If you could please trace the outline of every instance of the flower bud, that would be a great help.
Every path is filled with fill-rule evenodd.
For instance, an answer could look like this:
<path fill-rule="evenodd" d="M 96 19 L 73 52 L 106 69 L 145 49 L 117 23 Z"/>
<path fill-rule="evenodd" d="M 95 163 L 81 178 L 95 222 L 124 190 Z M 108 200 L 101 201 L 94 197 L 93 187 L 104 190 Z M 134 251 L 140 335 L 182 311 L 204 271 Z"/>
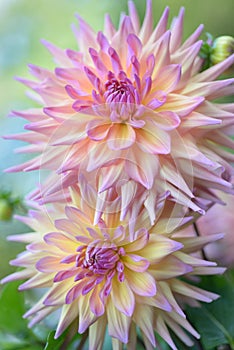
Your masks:
<path fill-rule="evenodd" d="M 234 38 L 230 36 L 220 36 L 214 40 L 212 47 L 210 58 L 213 65 L 218 63 L 221 62 L 227 58 L 233 53 L 234 53 Z"/>
<path fill-rule="evenodd" d="M 7 221 L 11 220 L 13 211 L 12 205 L 7 201 L 8 200 L 3 198 L 1 199 L 0 200 L 0 220 Z"/>

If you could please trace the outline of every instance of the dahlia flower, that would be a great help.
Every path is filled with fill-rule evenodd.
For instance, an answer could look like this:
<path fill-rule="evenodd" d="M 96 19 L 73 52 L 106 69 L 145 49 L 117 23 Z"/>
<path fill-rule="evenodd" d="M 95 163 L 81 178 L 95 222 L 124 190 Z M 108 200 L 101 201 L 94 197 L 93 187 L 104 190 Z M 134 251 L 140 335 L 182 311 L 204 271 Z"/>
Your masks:
<path fill-rule="evenodd" d="M 186 41 L 182 43 L 184 8 L 174 20 L 170 29 L 166 29 L 170 9 L 166 8 L 154 30 L 153 26 L 152 1 L 147 0 L 146 13 L 142 26 L 133 1 L 129 1 L 129 15 L 123 15 L 116 30 L 108 14 L 105 19 L 104 30 L 97 33 L 82 19 L 78 15 L 79 29 L 74 28 L 79 50 L 63 50 L 44 40 L 43 43 L 55 58 L 56 66 L 54 71 L 29 64 L 30 71 L 37 80 L 18 79 L 34 91 L 32 96 L 42 107 L 21 111 L 14 111 L 12 115 L 24 118 L 30 122 L 25 127 L 28 133 L 6 136 L 10 138 L 30 142 L 20 151 L 40 154 L 23 164 L 13 167 L 8 171 L 28 171 L 42 169 L 53 170 L 53 174 L 29 197 L 42 203 L 59 200 L 71 201 L 68 187 L 77 184 L 79 171 L 90 173 L 96 182 L 96 189 L 100 194 L 113 187 L 116 192 L 122 184 L 134 181 L 137 187 L 136 194 L 142 192 L 141 203 L 149 207 L 152 199 L 168 191 L 171 199 L 188 207 L 195 211 L 204 212 L 203 200 L 218 201 L 211 189 L 234 193 L 230 180 L 233 169 L 229 164 L 234 158 L 227 148 L 233 148 L 233 142 L 229 137 L 232 131 L 233 121 L 233 103 L 218 103 L 215 99 L 231 94 L 233 90 L 233 79 L 215 80 L 218 76 L 234 63 L 234 55 L 201 73 L 203 60 L 198 56 L 203 41 L 198 39 L 203 29 L 201 24 Z"/>
<path fill-rule="evenodd" d="M 123 343 L 130 349 L 136 349 L 136 326 L 140 329 L 148 350 L 156 346 L 155 331 L 165 339 L 172 349 L 176 349 L 168 329 L 172 329 L 189 347 L 193 342 L 185 333 L 183 328 L 198 338 L 198 334 L 189 323 L 180 305 L 186 303 L 198 305 L 198 301 L 209 302 L 217 298 L 216 294 L 204 291 L 188 282 L 195 275 L 222 273 L 224 269 L 216 267 L 216 263 L 206 261 L 192 255 L 208 243 L 221 238 L 220 234 L 203 237 L 184 237 L 178 233 L 182 226 L 192 221 L 193 217 L 185 216 L 181 219 L 180 209 L 173 211 L 174 203 L 167 201 L 155 224 L 151 225 L 146 209 L 143 207 L 130 233 L 128 220 L 120 222 L 118 206 L 114 212 L 106 210 L 97 224 L 93 225 L 96 204 L 90 205 L 82 195 L 78 188 L 72 192 L 73 203 L 69 206 L 55 204 L 48 212 L 41 210 L 31 211 L 29 217 L 18 217 L 36 232 L 10 236 L 10 240 L 28 243 L 26 250 L 10 263 L 23 269 L 1 280 L 4 283 L 18 279 L 27 279 L 19 288 L 20 291 L 37 288 L 48 288 L 42 298 L 23 316 L 32 318 L 29 325 L 33 326 L 57 309 L 61 309 L 56 334 L 57 338 L 73 321 L 78 320 L 78 332 L 82 333 L 89 329 L 89 349 L 102 349 L 106 328 L 112 340 L 113 349 L 120 349 Z M 183 280 L 178 279 L 182 276 Z"/>

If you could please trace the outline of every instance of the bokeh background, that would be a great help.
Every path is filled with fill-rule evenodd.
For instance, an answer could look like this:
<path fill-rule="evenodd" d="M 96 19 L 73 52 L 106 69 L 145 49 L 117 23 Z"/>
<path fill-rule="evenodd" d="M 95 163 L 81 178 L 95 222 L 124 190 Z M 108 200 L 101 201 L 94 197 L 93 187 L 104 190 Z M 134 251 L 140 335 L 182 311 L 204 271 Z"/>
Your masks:
<path fill-rule="evenodd" d="M 71 29 L 71 23 L 77 23 L 74 14 L 78 13 L 97 30 L 102 30 L 103 17 L 106 12 L 110 13 L 114 23 L 117 25 L 120 13 L 127 10 L 127 0 L 4 0 L 0 0 L 0 125 L 1 135 L 18 132 L 23 130 L 24 121 L 13 118 L 8 118 L 10 111 L 16 109 L 25 109 L 33 106 L 34 102 L 25 95 L 26 88 L 15 80 L 15 76 L 28 77 L 27 64 L 31 63 L 53 69 L 53 63 L 50 55 L 42 45 L 39 39 L 44 38 L 63 48 L 70 48 L 77 49 L 77 44 Z M 181 5 L 186 8 L 184 36 L 187 37 L 202 22 L 205 26 L 204 33 L 209 32 L 215 37 L 221 35 L 233 35 L 234 31 L 233 13 L 234 9 L 234 0 L 153 0 L 155 24 L 161 15 L 165 6 L 170 6 L 171 10 L 170 19 L 177 14 Z M 21 144 L 15 141 L 5 141 L 0 139 L 0 191 L 11 190 L 14 197 L 23 196 L 31 190 L 39 180 L 38 175 L 34 173 L 12 174 L 4 174 L 2 170 L 25 160 L 25 156 L 14 154 L 12 150 Z M 27 228 L 13 219 L 12 221 L 0 221 L 0 255 L 1 259 L 0 278 L 11 271 L 8 263 L 22 247 L 18 244 L 8 243 L 6 239 L 7 234 L 25 232 Z M 145 0 L 134 0 L 142 19 L 144 14 Z"/>

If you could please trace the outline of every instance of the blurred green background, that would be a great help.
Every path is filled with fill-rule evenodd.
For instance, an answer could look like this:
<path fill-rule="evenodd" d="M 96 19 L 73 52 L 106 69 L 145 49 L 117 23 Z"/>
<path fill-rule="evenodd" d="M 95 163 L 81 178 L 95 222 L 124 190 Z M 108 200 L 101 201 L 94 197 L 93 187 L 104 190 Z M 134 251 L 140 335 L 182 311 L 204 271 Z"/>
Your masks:
<path fill-rule="evenodd" d="M 97 30 L 102 30 L 103 17 L 106 12 L 110 13 L 114 23 L 117 25 L 120 13 L 127 10 L 127 0 L 0 0 L 0 121 L 1 135 L 23 131 L 25 121 L 15 118 L 7 118 L 12 109 L 24 109 L 33 107 L 33 102 L 25 94 L 26 88 L 15 80 L 15 76 L 28 77 L 27 64 L 31 63 L 53 69 L 53 62 L 50 55 L 40 42 L 41 37 L 63 48 L 70 48 L 77 49 L 76 41 L 70 27 L 71 23 L 77 23 L 74 14 L 78 13 Z M 201 22 L 206 26 L 204 32 L 209 32 L 215 37 L 221 35 L 233 35 L 234 31 L 233 13 L 234 7 L 234 0 L 153 0 L 155 24 L 161 15 L 165 6 L 170 6 L 171 10 L 170 19 L 177 15 L 180 7 L 184 6 L 186 10 L 184 29 L 184 38 L 192 33 Z M 23 155 L 15 155 L 12 150 L 21 144 L 15 141 L 8 141 L 0 139 L 1 160 L 0 165 L 0 191 L 11 190 L 14 197 L 26 195 L 40 181 L 37 173 L 4 174 L 3 169 L 22 162 L 27 158 Z M 1 307 L 5 304 L 5 295 L 13 310 L 2 308 L 0 314 L 0 329 L 6 339 L 6 330 L 1 328 L 2 324 L 6 322 L 7 314 L 9 319 L 9 329 L 13 326 L 12 332 L 16 334 L 20 331 L 24 340 L 24 327 L 26 327 L 26 321 L 22 321 L 21 316 L 23 312 L 23 295 L 15 292 L 15 285 L 10 284 L 3 297 Z M 11 221 L 0 221 L 0 255 L 1 259 L 0 278 L 13 270 L 7 263 L 19 252 L 24 248 L 19 244 L 7 243 L 6 235 L 28 231 L 26 227 L 15 220 Z M 142 19 L 144 14 L 145 0 L 134 0 Z M 223 303 L 221 307 L 221 314 L 227 321 L 230 309 L 230 299 L 225 298 L 228 312 L 223 315 Z M 13 349 L 15 339 L 10 338 L 9 343 L 11 347 L 6 349 Z M 40 338 L 36 327 L 33 332 Z M 41 346 L 37 347 L 33 345 L 33 350 L 41 349 Z M 31 346 L 26 348 L 24 350 L 32 350 Z M 15 326 L 11 324 L 14 319 Z M 216 334 L 216 328 L 212 326 Z M 12 295 L 8 292 L 12 290 Z M 186 349 L 181 345 L 181 349 Z"/>
<path fill-rule="evenodd" d="M 0 0 L 0 95 L 1 100 L 0 109 L 1 134 L 8 134 L 23 130 L 24 121 L 6 117 L 12 109 L 22 109 L 34 106 L 33 102 L 25 96 L 26 88 L 14 80 L 15 76 L 27 76 L 27 64 L 31 63 L 53 68 L 52 58 L 41 44 L 39 39 L 44 38 L 63 48 L 77 48 L 76 41 L 70 28 L 71 23 L 77 22 L 73 14 L 78 13 L 85 19 L 97 30 L 102 29 L 103 17 L 106 12 L 110 13 L 115 24 L 117 24 L 120 12 L 127 10 L 127 0 L 111 1 L 107 0 Z M 188 36 L 202 22 L 205 26 L 205 30 L 215 36 L 226 34 L 232 35 L 234 27 L 233 19 L 234 1 L 230 0 L 153 0 L 155 23 L 159 18 L 167 4 L 171 9 L 171 17 L 177 15 L 180 7 L 184 6 L 186 10 L 184 29 L 184 37 Z M 13 174 L 5 174 L 1 171 L 7 167 L 21 162 L 25 159 L 25 155 L 14 155 L 13 149 L 20 144 L 17 142 L 0 140 L 1 153 L 0 172 L 0 189 L 11 190 L 15 196 L 27 194 L 38 181 L 38 177 L 35 173 Z M 8 261 L 15 256 L 16 252 L 22 249 L 18 244 L 9 244 L 4 238 L 10 233 L 23 232 L 26 228 L 13 220 L 12 222 L 0 222 L 0 248 L 1 264 L 0 277 L 9 272 Z M 144 14 L 145 0 L 135 0 L 141 19 Z"/>

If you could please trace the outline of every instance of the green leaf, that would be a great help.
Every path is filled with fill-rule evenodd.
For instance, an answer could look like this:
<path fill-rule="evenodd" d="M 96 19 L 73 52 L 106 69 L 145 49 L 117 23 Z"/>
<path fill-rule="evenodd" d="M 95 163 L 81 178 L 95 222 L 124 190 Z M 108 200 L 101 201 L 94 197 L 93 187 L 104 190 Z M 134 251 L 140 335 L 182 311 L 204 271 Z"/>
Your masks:
<path fill-rule="evenodd" d="M 60 350 L 60 349 L 63 344 L 65 339 L 65 335 L 63 333 L 58 339 L 54 339 L 55 333 L 55 331 L 51 331 L 48 336 L 46 345 L 44 349 L 45 350 Z"/>
<path fill-rule="evenodd" d="M 15 333 L 13 334 L 20 333 L 25 334 L 27 331 L 27 322 L 22 317 L 25 311 L 24 304 L 24 295 L 17 290 L 19 282 L 11 282 L 2 288 L 2 291 L 0 297 L 0 331 L 8 333 Z"/>
<path fill-rule="evenodd" d="M 188 308 L 187 312 L 190 321 L 195 327 L 201 335 L 201 341 L 206 350 L 214 349 L 216 347 L 223 344 L 229 344 L 232 350 L 234 350 L 234 297 L 233 299 L 234 291 L 234 285 L 232 281 L 233 273 L 229 272 L 223 276 L 207 277 L 203 278 L 201 286 L 203 288 L 220 294 L 220 298 L 212 303 L 210 304 L 203 304 L 201 308 Z"/>

